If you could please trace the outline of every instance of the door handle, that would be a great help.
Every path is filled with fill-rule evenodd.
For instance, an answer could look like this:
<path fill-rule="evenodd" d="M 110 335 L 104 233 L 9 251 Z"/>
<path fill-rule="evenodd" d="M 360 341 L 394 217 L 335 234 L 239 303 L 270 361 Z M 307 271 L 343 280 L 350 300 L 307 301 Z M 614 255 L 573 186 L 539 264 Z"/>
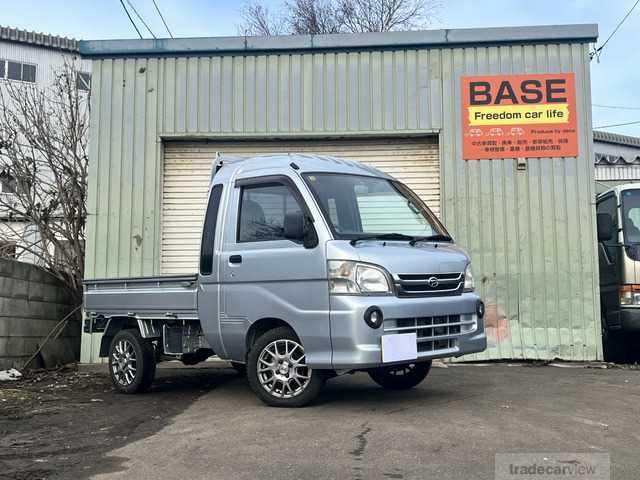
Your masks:
<path fill-rule="evenodd" d="M 229 263 L 236 264 L 242 263 L 242 256 L 240 255 L 231 255 L 229 258 Z"/>

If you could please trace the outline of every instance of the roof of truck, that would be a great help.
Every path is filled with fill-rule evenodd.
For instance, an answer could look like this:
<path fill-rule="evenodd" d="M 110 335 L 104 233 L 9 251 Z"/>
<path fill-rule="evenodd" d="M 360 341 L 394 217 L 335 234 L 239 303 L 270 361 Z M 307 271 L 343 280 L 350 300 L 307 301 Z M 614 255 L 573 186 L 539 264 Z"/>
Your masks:
<path fill-rule="evenodd" d="M 611 192 L 615 192 L 618 197 L 622 191 L 629 190 L 640 189 L 640 182 L 633 182 L 631 183 L 627 183 L 614 186 L 601 193 L 597 195 L 598 198 L 603 196 Z"/>
<path fill-rule="evenodd" d="M 391 176 L 375 168 L 356 161 L 344 159 L 332 156 L 301 153 L 284 153 L 261 155 L 247 158 L 235 157 L 230 157 L 222 155 L 217 160 L 222 162 L 222 166 L 215 175 L 216 179 L 223 180 L 230 177 L 239 178 L 245 177 L 275 175 L 289 173 L 293 170 L 299 173 L 321 173 L 319 172 L 363 175 L 390 178 Z"/>

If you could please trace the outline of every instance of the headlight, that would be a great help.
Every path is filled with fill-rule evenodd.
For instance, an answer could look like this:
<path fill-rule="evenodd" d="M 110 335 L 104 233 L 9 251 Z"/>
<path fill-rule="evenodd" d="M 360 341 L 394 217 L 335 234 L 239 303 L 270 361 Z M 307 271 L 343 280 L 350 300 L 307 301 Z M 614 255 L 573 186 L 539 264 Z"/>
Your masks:
<path fill-rule="evenodd" d="M 464 285 L 464 292 L 470 292 L 474 291 L 474 281 L 472 272 L 471 268 L 471 264 L 468 264 L 465 271 L 464 278 L 465 278 Z"/>
<path fill-rule="evenodd" d="M 350 261 L 328 260 L 328 269 L 329 289 L 331 294 L 349 294 L 354 295 L 365 294 L 391 294 L 391 287 L 386 272 L 381 268 L 366 264 Z"/>
<path fill-rule="evenodd" d="M 640 305 L 640 285 L 624 285 L 620 287 L 619 293 L 620 305 L 625 306 L 635 306 Z"/>

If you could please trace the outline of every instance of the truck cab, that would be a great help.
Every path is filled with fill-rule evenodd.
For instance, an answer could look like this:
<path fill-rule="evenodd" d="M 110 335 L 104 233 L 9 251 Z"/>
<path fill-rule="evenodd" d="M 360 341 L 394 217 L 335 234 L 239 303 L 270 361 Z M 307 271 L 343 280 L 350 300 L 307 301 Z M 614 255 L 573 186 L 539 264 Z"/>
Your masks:
<path fill-rule="evenodd" d="M 138 372 L 144 363 L 155 365 L 155 360 L 170 357 L 193 363 L 214 354 L 246 372 L 251 388 L 265 403 L 275 406 L 301 406 L 313 401 L 328 377 L 363 370 L 382 387 L 397 389 L 414 387 L 427 376 L 432 359 L 482 352 L 487 346 L 483 323 L 484 305 L 475 291 L 469 258 L 420 198 L 408 188 L 385 173 L 359 163 L 331 157 L 289 154 L 240 159 L 216 159 L 204 218 L 198 271 L 191 276 L 93 280 L 85 281 L 85 305 L 89 320 L 105 329 L 100 353 L 108 357 L 115 386 L 126 393 L 148 389 L 154 376 Z M 131 372 L 131 356 L 135 356 L 135 372 Z"/>
<path fill-rule="evenodd" d="M 622 363 L 631 361 L 638 352 L 638 335 L 640 335 L 640 183 L 630 183 L 617 186 L 598 195 L 596 204 L 602 328 L 604 353 L 605 360 Z"/>

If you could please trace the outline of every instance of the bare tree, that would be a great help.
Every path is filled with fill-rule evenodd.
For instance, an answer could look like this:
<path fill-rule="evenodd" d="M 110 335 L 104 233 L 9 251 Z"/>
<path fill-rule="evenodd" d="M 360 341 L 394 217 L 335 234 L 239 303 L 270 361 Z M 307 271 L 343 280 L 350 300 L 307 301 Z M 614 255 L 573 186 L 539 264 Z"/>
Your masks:
<path fill-rule="evenodd" d="M 284 34 L 285 30 L 285 24 L 283 19 L 279 16 L 275 14 L 266 6 L 256 1 L 244 5 L 241 12 L 243 23 L 240 28 L 242 35 L 253 36 L 267 36 Z"/>
<path fill-rule="evenodd" d="M 242 13 L 243 21 L 242 32 L 247 35 L 310 34 L 377 32 L 420 29 L 429 26 L 435 17 L 440 6 L 439 0 L 287 0 L 280 12 L 274 14 L 258 0 L 243 7 Z"/>
<path fill-rule="evenodd" d="M 328 0 L 294 0 L 285 2 L 285 7 L 287 11 L 286 20 L 289 28 L 289 32 L 293 34 L 320 34 L 339 33 L 341 28 L 340 18 L 337 14 L 335 2 Z"/>
<path fill-rule="evenodd" d="M 14 243 L 16 256 L 28 255 L 63 281 L 77 301 L 81 301 L 85 251 L 86 193 L 88 160 L 87 151 L 89 104 L 88 94 L 77 89 L 77 71 L 74 65 L 67 63 L 62 70 L 56 73 L 52 87 L 42 88 L 27 84 L 7 82 L 0 89 L 0 170 L 11 192 L 0 196 L 0 242 L 5 244 Z"/>
<path fill-rule="evenodd" d="M 338 0 L 336 7 L 337 15 L 343 30 L 353 33 L 358 32 L 379 32 L 405 30 L 413 30 L 428 27 L 435 16 L 440 5 L 431 0 Z"/>

